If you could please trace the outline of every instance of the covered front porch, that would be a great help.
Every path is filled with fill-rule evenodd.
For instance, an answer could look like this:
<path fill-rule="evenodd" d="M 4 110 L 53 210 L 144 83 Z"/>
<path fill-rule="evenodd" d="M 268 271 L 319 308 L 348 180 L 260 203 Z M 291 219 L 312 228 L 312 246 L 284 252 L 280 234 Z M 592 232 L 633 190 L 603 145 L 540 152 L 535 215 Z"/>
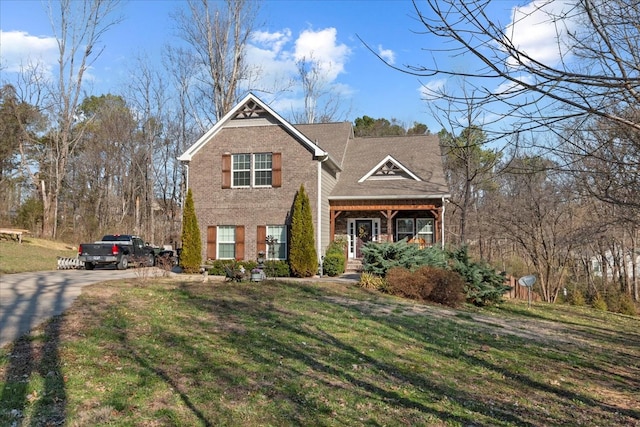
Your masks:
<path fill-rule="evenodd" d="M 357 259 L 362 258 L 361 247 L 368 242 L 393 242 L 405 239 L 422 247 L 431 246 L 442 241 L 442 229 L 444 218 L 443 199 L 432 199 L 424 200 L 406 199 L 400 200 L 387 199 L 383 200 L 330 200 L 330 237 L 332 241 L 341 236 L 347 239 L 347 254 L 349 259 Z"/>

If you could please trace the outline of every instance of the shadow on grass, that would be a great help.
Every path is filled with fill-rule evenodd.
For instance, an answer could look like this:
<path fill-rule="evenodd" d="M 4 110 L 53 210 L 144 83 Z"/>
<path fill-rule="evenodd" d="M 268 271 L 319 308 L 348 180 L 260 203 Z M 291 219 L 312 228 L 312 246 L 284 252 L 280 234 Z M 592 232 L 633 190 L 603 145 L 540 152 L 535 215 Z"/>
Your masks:
<path fill-rule="evenodd" d="M 249 288 L 246 295 L 254 294 L 250 301 L 233 300 L 213 295 L 206 298 L 193 298 L 193 302 L 204 312 L 215 313 L 221 319 L 236 319 L 247 325 L 259 325 L 253 330 L 227 335 L 222 339 L 245 358 L 248 367 L 260 366 L 272 380 L 255 387 L 270 398 L 280 402 L 281 410 L 289 415 L 288 420 L 299 425 L 323 425 L 322 417 L 333 412 L 331 404 L 323 401 L 322 396 L 306 390 L 302 383 L 304 378 L 311 378 L 331 389 L 340 388 L 356 402 L 372 401 L 409 411 L 418 423 L 427 419 L 479 426 L 485 425 L 478 418 L 478 414 L 490 419 L 498 419 L 505 423 L 526 426 L 535 426 L 513 412 L 480 403 L 476 394 L 431 379 L 429 374 L 402 370 L 394 363 L 372 357 L 317 325 L 323 321 L 319 312 L 317 322 L 308 323 L 287 308 L 286 302 L 278 304 L 266 298 L 264 293 Z M 225 382 L 224 388 L 235 390 L 241 396 L 238 378 L 248 375 L 241 365 L 230 366 L 221 377 Z M 469 415 L 439 409 L 436 402 L 447 399 L 466 409 Z M 317 297 L 325 295 L 327 291 L 304 285 L 280 284 L 273 286 L 287 286 Z M 345 306 L 345 317 L 361 318 L 361 313 L 352 306 Z M 416 399 L 401 393 L 397 389 L 411 389 Z M 206 369 L 212 368 L 206 354 L 201 361 Z M 358 367 L 366 367 L 367 374 L 361 374 Z M 429 341 L 423 334 L 419 341 Z M 190 292 L 186 286 L 181 292 Z M 318 310 L 323 305 L 318 301 Z M 399 331 L 405 336 L 408 331 Z"/>
<path fill-rule="evenodd" d="M 61 367 L 59 350 L 60 344 L 60 331 L 63 320 L 63 316 L 55 316 L 42 325 L 39 329 L 14 341 L 6 355 L 7 360 L 0 398 L 1 405 L 4 410 L 0 411 L 0 425 L 22 425 L 25 419 L 30 420 L 30 425 L 63 425 L 66 419 L 66 409 L 67 399 L 64 379 Z M 41 296 L 48 290 L 43 278 L 36 285 L 36 291 L 24 313 L 35 311 Z M 63 283 L 54 302 L 55 310 L 59 309 L 64 288 Z M 7 315 L 18 307 L 4 307 Z"/>
<path fill-rule="evenodd" d="M 628 409 L 611 405 L 604 401 L 594 399 L 584 394 L 576 392 L 545 382 L 540 381 L 522 373 L 520 367 L 516 370 L 510 368 L 513 362 L 500 364 L 491 362 L 486 358 L 478 357 L 484 351 L 469 351 L 472 347 L 479 348 L 487 346 L 487 351 L 491 348 L 501 349 L 510 344 L 516 353 L 521 353 L 520 359 L 526 363 L 527 360 L 536 360 L 539 367 L 553 361 L 592 371 L 591 381 L 603 383 L 608 388 L 614 390 L 623 388 L 631 395 L 640 391 L 640 384 L 632 374 L 626 375 L 614 370 L 607 370 L 607 366 L 614 366 L 618 362 L 621 367 L 633 369 L 635 356 L 618 349 L 624 341 L 616 336 L 611 329 L 599 328 L 586 328 L 580 324 L 575 324 L 583 339 L 606 342 L 607 346 L 596 354 L 591 351 L 585 351 L 589 357 L 569 357 L 560 343 L 546 343 L 536 350 L 536 344 L 519 337 L 494 339 L 488 334 L 479 335 L 466 332 L 456 322 L 442 321 L 436 326 L 432 322 L 426 330 L 419 317 L 392 316 L 375 316 L 376 320 L 401 333 L 410 333 L 416 339 L 438 344 L 430 347 L 430 351 L 436 352 L 444 357 L 455 357 L 469 366 L 478 367 L 495 373 L 516 384 L 516 387 L 532 391 L 532 394 L 554 396 L 560 401 L 570 402 L 591 412 L 601 411 L 614 418 L 621 414 L 635 421 L 640 421 L 640 410 L 633 408 Z M 459 334 L 465 335 L 464 340 L 471 344 L 466 350 L 455 352 L 447 351 L 446 335 L 434 333 L 433 329 L 442 328 L 447 325 L 450 330 L 458 330 Z M 540 415 L 532 414 L 531 422 L 535 425 L 547 425 L 550 421 L 541 411 Z M 549 321 L 553 321 L 534 314 L 533 317 Z M 503 416 L 512 410 L 504 408 L 502 412 Z M 549 380 L 554 372 L 546 372 Z M 633 346 L 633 342 L 624 344 Z"/>

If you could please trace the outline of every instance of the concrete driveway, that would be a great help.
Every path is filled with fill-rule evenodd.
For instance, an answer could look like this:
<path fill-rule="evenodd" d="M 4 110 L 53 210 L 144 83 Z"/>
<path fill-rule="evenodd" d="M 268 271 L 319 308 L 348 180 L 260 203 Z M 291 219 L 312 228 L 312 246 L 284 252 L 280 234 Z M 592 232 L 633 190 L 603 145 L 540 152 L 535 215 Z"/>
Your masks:
<path fill-rule="evenodd" d="M 102 281 L 136 277 L 135 270 L 96 269 L 92 271 L 82 270 L 64 270 L 0 275 L 0 347 L 7 345 L 49 318 L 60 314 L 67 309 L 81 292 L 82 287 Z"/>

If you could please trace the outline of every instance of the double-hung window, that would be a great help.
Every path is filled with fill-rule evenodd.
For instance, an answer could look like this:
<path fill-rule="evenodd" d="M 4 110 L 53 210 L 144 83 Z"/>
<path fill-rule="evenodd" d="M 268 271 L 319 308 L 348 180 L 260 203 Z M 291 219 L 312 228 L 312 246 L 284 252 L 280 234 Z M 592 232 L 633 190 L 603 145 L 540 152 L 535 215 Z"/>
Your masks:
<path fill-rule="evenodd" d="M 233 187 L 251 187 L 251 154 L 234 154 L 232 157 L 232 163 Z"/>
<path fill-rule="evenodd" d="M 417 218 L 416 223 L 417 237 L 424 240 L 427 245 L 432 245 L 434 242 L 434 219 L 430 218 Z"/>
<path fill-rule="evenodd" d="M 396 221 L 396 240 L 399 241 L 406 238 L 409 242 L 413 239 L 418 239 L 417 241 L 421 244 L 432 245 L 434 242 L 434 218 L 398 218 Z"/>
<path fill-rule="evenodd" d="M 414 237 L 414 220 L 411 218 L 398 218 L 396 221 L 396 237 L 398 241 L 405 239 L 410 240 Z"/>
<path fill-rule="evenodd" d="M 272 186 L 272 153 L 259 153 L 253 155 L 253 174 L 254 178 L 253 181 L 253 185 L 257 187 Z"/>
<path fill-rule="evenodd" d="M 282 153 L 276 152 L 264 152 L 262 153 L 242 153 L 234 154 L 226 153 L 222 155 L 222 175 L 221 186 L 223 189 L 236 188 L 278 188 L 282 186 Z"/>
<path fill-rule="evenodd" d="M 273 168 L 272 159 L 272 153 L 260 153 L 250 154 L 245 153 L 241 154 L 232 154 L 232 175 L 233 179 L 232 184 L 233 187 L 272 187 Z"/>
<path fill-rule="evenodd" d="M 236 226 L 217 226 L 217 241 L 218 247 L 217 249 L 218 259 L 236 259 L 236 241 L 235 237 Z"/>
<path fill-rule="evenodd" d="M 267 239 L 266 237 L 267 259 L 274 260 L 287 260 L 287 229 L 285 225 L 267 225 L 266 229 Z"/>

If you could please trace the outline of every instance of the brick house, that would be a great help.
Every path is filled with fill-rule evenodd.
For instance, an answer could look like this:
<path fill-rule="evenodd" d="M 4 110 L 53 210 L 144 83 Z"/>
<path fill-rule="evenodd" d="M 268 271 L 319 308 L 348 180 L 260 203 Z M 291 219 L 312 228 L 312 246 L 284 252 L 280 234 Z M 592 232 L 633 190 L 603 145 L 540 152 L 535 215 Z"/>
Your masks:
<path fill-rule="evenodd" d="M 443 241 L 444 204 L 449 195 L 442 167 L 438 137 L 434 135 L 378 138 L 354 138 L 351 123 L 337 123 L 294 125 L 288 122 L 253 94 L 249 94 L 178 158 L 186 167 L 187 185 L 192 191 L 203 243 L 203 259 L 255 259 L 259 251 L 265 251 L 269 259 L 287 259 L 288 228 L 294 197 L 302 184 L 310 199 L 318 256 L 322 256 L 328 244 L 338 236 L 348 240 L 348 258 L 360 258 L 360 246 L 369 241 L 397 241 L 405 238 L 420 245 L 430 245 Z"/>

